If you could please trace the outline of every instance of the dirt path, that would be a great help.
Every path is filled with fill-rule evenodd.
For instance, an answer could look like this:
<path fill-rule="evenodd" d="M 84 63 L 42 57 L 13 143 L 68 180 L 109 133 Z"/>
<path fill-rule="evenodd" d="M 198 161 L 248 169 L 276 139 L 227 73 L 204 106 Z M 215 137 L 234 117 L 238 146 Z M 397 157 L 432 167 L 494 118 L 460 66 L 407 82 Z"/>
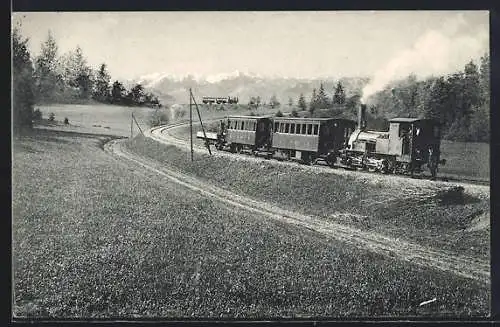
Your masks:
<path fill-rule="evenodd" d="M 172 167 L 168 167 L 153 160 L 130 152 L 124 145 L 122 140 L 115 140 L 105 144 L 105 151 L 129 161 L 141 169 L 146 169 L 152 171 L 161 176 L 214 200 L 255 213 L 259 216 L 273 219 L 305 228 L 321 233 L 326 236 L 357 247 L 362 248 L 391 257 L 425 267 L 430 267 L 482 282 L 486 284 L 490 282 L 490 263 L 470 257 L 459 257 L 453 254 L 428 248 L 375 233 L 360 230 L 339 224 L 322 220 L 314 217 L 293 212 L 262 202 L 227 191 L 188 175 Z M 159 137 L 163 128 L 159 128 L 145 134 L 164 143 L 186 147 L 186 143 L 171 137 Z M 207 151 L 197 147 L 194 151 Z"/>

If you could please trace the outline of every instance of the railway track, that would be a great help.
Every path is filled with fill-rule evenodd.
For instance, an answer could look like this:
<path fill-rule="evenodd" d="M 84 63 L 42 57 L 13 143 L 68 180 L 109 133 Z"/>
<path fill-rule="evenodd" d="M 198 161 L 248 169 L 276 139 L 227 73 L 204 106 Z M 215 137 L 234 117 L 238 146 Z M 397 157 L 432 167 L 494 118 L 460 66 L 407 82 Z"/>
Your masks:
<path fill-rule="evenodd" d="M 175 168 L 166 166 L 148 158 L 133 153 L 124 146 L 123 140 L 113 140 L 105 145 L 104 150 L 127 161 L 139 169 L 148 170 L 155 173 L 160 177 L 178 184 L 202 195 L 224 204 L 246 210 L 255 213 L 257 217 L 264 217 L 311 230 L 344 243 L 392 258 L 408 262 L 415 265 L 439 270 L 486 284 L 490 283 L 490 266 L 489 262 L 473 257 L 459 256 L 455 254 L 422 246 L 369 231 L 365 231 L 337 223 L 283 209 L 275 205 L 259 201 L 228 191 L 184 173 Z M 166 127 L 160 127 L 144 133 L 149 137 L 158 138 L 157 134 Z M 168 142 L 164 138 L 162 142 Z"/>

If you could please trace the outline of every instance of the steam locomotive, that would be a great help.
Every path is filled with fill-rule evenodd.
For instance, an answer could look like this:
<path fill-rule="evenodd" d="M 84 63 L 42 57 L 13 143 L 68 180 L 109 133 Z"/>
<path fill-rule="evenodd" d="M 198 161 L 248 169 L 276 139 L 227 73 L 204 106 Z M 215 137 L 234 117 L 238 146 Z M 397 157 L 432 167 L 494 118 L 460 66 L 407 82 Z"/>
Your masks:
<path fill-rule="evenodd" d="M 233 97 L 227 96 L 229 97 L 204 97 L 202 98 L 202 102 L 205 104 L 215 104 L 213 103 L 220 104 L 227 104 L 225 103 L 232 104 L 237 104 L 239 100 L 238 99 L 237 97 Z"/>
<path fill-rule="evenodd" d="M 426 164 L 432 177 L 435 178 L 439 164 L 445 165 L 445 160 L 440 158 L 440 123 L 430 119 L 404 118 L 395 118 L 390 120 L 389 132 L 366 130 L 366 105 L 360 105 L 358 113 L 358 122 L 346 119 L 328 118 L 303 118 L 260 116 L 232 116 L 221 121 L 217 133 L 208 133 L 198 132 L 197 138 L 203 139 L 209 144 L 214 144 L 218 150 L 226 150 L 236 153 L 244 152 L 289 160 L 296 160 L 306 164 L 313 164 L 323 162 L 332 167 L 340 165 L 349 168 L 376 171 L 384 173 L 407 174 L 421 173 Z"/>

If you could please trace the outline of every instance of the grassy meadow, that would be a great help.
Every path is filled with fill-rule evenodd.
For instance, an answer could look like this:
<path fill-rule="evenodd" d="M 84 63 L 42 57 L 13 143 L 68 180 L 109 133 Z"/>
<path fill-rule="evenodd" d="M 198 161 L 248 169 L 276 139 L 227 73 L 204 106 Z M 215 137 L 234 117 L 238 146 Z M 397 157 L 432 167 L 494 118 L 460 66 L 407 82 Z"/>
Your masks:
<path fill-rule="evenodd" d="M 456 142 L 443 140 L 441 144 L 441 157 L 447 160 L 446 165 L 440 166 L 439 171 L 441 174 L 453 176 L 463 176 L 484 181 L 490 181 L 490 145 L 485 143 L 463 142 Z"/>
<path fill-rule="evenodd" d="M 131 135 L 131 119 L 133 113 L 137 122 L 142 129 L 150 128 L 150 120 L 156 109 L 141 107 L 133 107 L 96 104 L 75 105 L 63 104 L 59 105 L 40 105 L 34 106 L 42 112 L 44 120 L 46 120 L 52 112 L 55 116 L 55 122 L 50 124 L 44 122 L 44 128 L 63 129 L 69 131 L 73 131 L 112 135 L 128 137 Z M 223 117 L 227 115 L 247 115 L 252 112 L 257 115 L 270 114 L 276 113 L 277 109 L 263 108 L 251 111 L 244 105 L 234 106 L 227 106 L 225 110 L 217 110 L 217 106 L 199 105 L 201 115 L 203 120 L 208 120 Z M 189 121 L 189 105 L 173 105 L 173 107 L 157 109 L 161 112 L 163 112 L 170 118 L 170 122 L 183 121 Z M 134 122 L 132 133 L 134 136 L 141 133 Z M 197 113 L 193 105 L 193 120 L 198 121 Z M 63 122 L 66 117 L 69 121 L 69 125 L 64 125 Z"/>
<path fill-rule="evenodd" d="M 382 256 L 322 237 L 316 233 L 254 215 L 197 195 L 121 159 L 111 156 L 102 150 L 102 145 L 110 138 L 57 132 L 50 130 L 36 130 L 33 134 L 13 139 L 12 187 L 13 237 L 12 249 L 14 304 L 13 312 L 16 317 L 35 318 L 115 318 L 160 317 L 172 318 L 265 319 L 312 317 L 430 316 L 455 318 L 488 315 L 490 286 L 478 282 Z M 136 146 L 153 147 L 145 140 L 137 139 Z M 438 300 L 424 307 L 418 304 L 434 297 Z"/>
<path fill-rule="evenodd" d="M 211 157 L 207 154 L 197 154 L 195 160 L 191 163 L 189 153 L 174 146 L 166 146 L 141 135 L 128 142 L 128 146 L 134 152 L 158 161 L 162 164 L 171 165 L 220 187 L 263 201 L 273 203 L 290 210 L 320 217 L 326 220 L 343 218 L 331 218 L 332 213 L 346 213 L 344 220 L 338 222 L 362 229 L 412 241 L 427 246 L 449 250 L 459 255 L 464 254 L 489 260 L 489 229 L 467 230 L 479 220 L 489 220 L 490 197 L 489 193 L 479 197 L 466 195 L 460 196 L 448 203 L 443 203 L 435 190 L 425 186 L 415 186 L 399 183 L 392 185 L 385 175 L 378 174 L 363 178 L 358 174 L 343 175 L 331 174 L 327 171 L 305 171 L 302 165 L 277 165 L 262 159 L 258 164 L 240 160 L 236 154 L 231 157 Z"/>

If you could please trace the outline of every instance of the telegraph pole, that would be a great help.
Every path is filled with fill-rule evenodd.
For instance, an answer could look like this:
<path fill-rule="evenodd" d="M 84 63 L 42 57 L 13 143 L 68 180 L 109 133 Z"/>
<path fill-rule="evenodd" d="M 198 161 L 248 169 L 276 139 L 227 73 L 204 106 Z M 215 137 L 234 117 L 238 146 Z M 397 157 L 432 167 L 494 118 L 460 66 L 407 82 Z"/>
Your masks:
<path fill-rule="evenodd" d="M 203 133 L 205 141 L 205 145 L 207 148 L 210 155 L 212 155 L 209 142 L 208 141 L 204 127 L 202 121 L 200 112 L 196 101 L 190 89 L 190 104 L 191 102 L 191 98 L 194 103 L 195 107 L 197 111 L 198 116 Z"/>
<path fill-rule="evenodd" d="M 139 129 L 142 135 L 144 135 L 144 134 L 140 126 L 135 118 L 135 117 L 132 112 L 132 117 Z"/>
<path fill-rule="evenodd" d="M 190 104 L 189 103 L 190 109 L 190 141 L 191 157 L 191 161 L 193 161 L 193 134 L 192 117 L 192 97 L 191 88 L 189 89 L 190 95 L 190 100 L 189 98 Z"/>

